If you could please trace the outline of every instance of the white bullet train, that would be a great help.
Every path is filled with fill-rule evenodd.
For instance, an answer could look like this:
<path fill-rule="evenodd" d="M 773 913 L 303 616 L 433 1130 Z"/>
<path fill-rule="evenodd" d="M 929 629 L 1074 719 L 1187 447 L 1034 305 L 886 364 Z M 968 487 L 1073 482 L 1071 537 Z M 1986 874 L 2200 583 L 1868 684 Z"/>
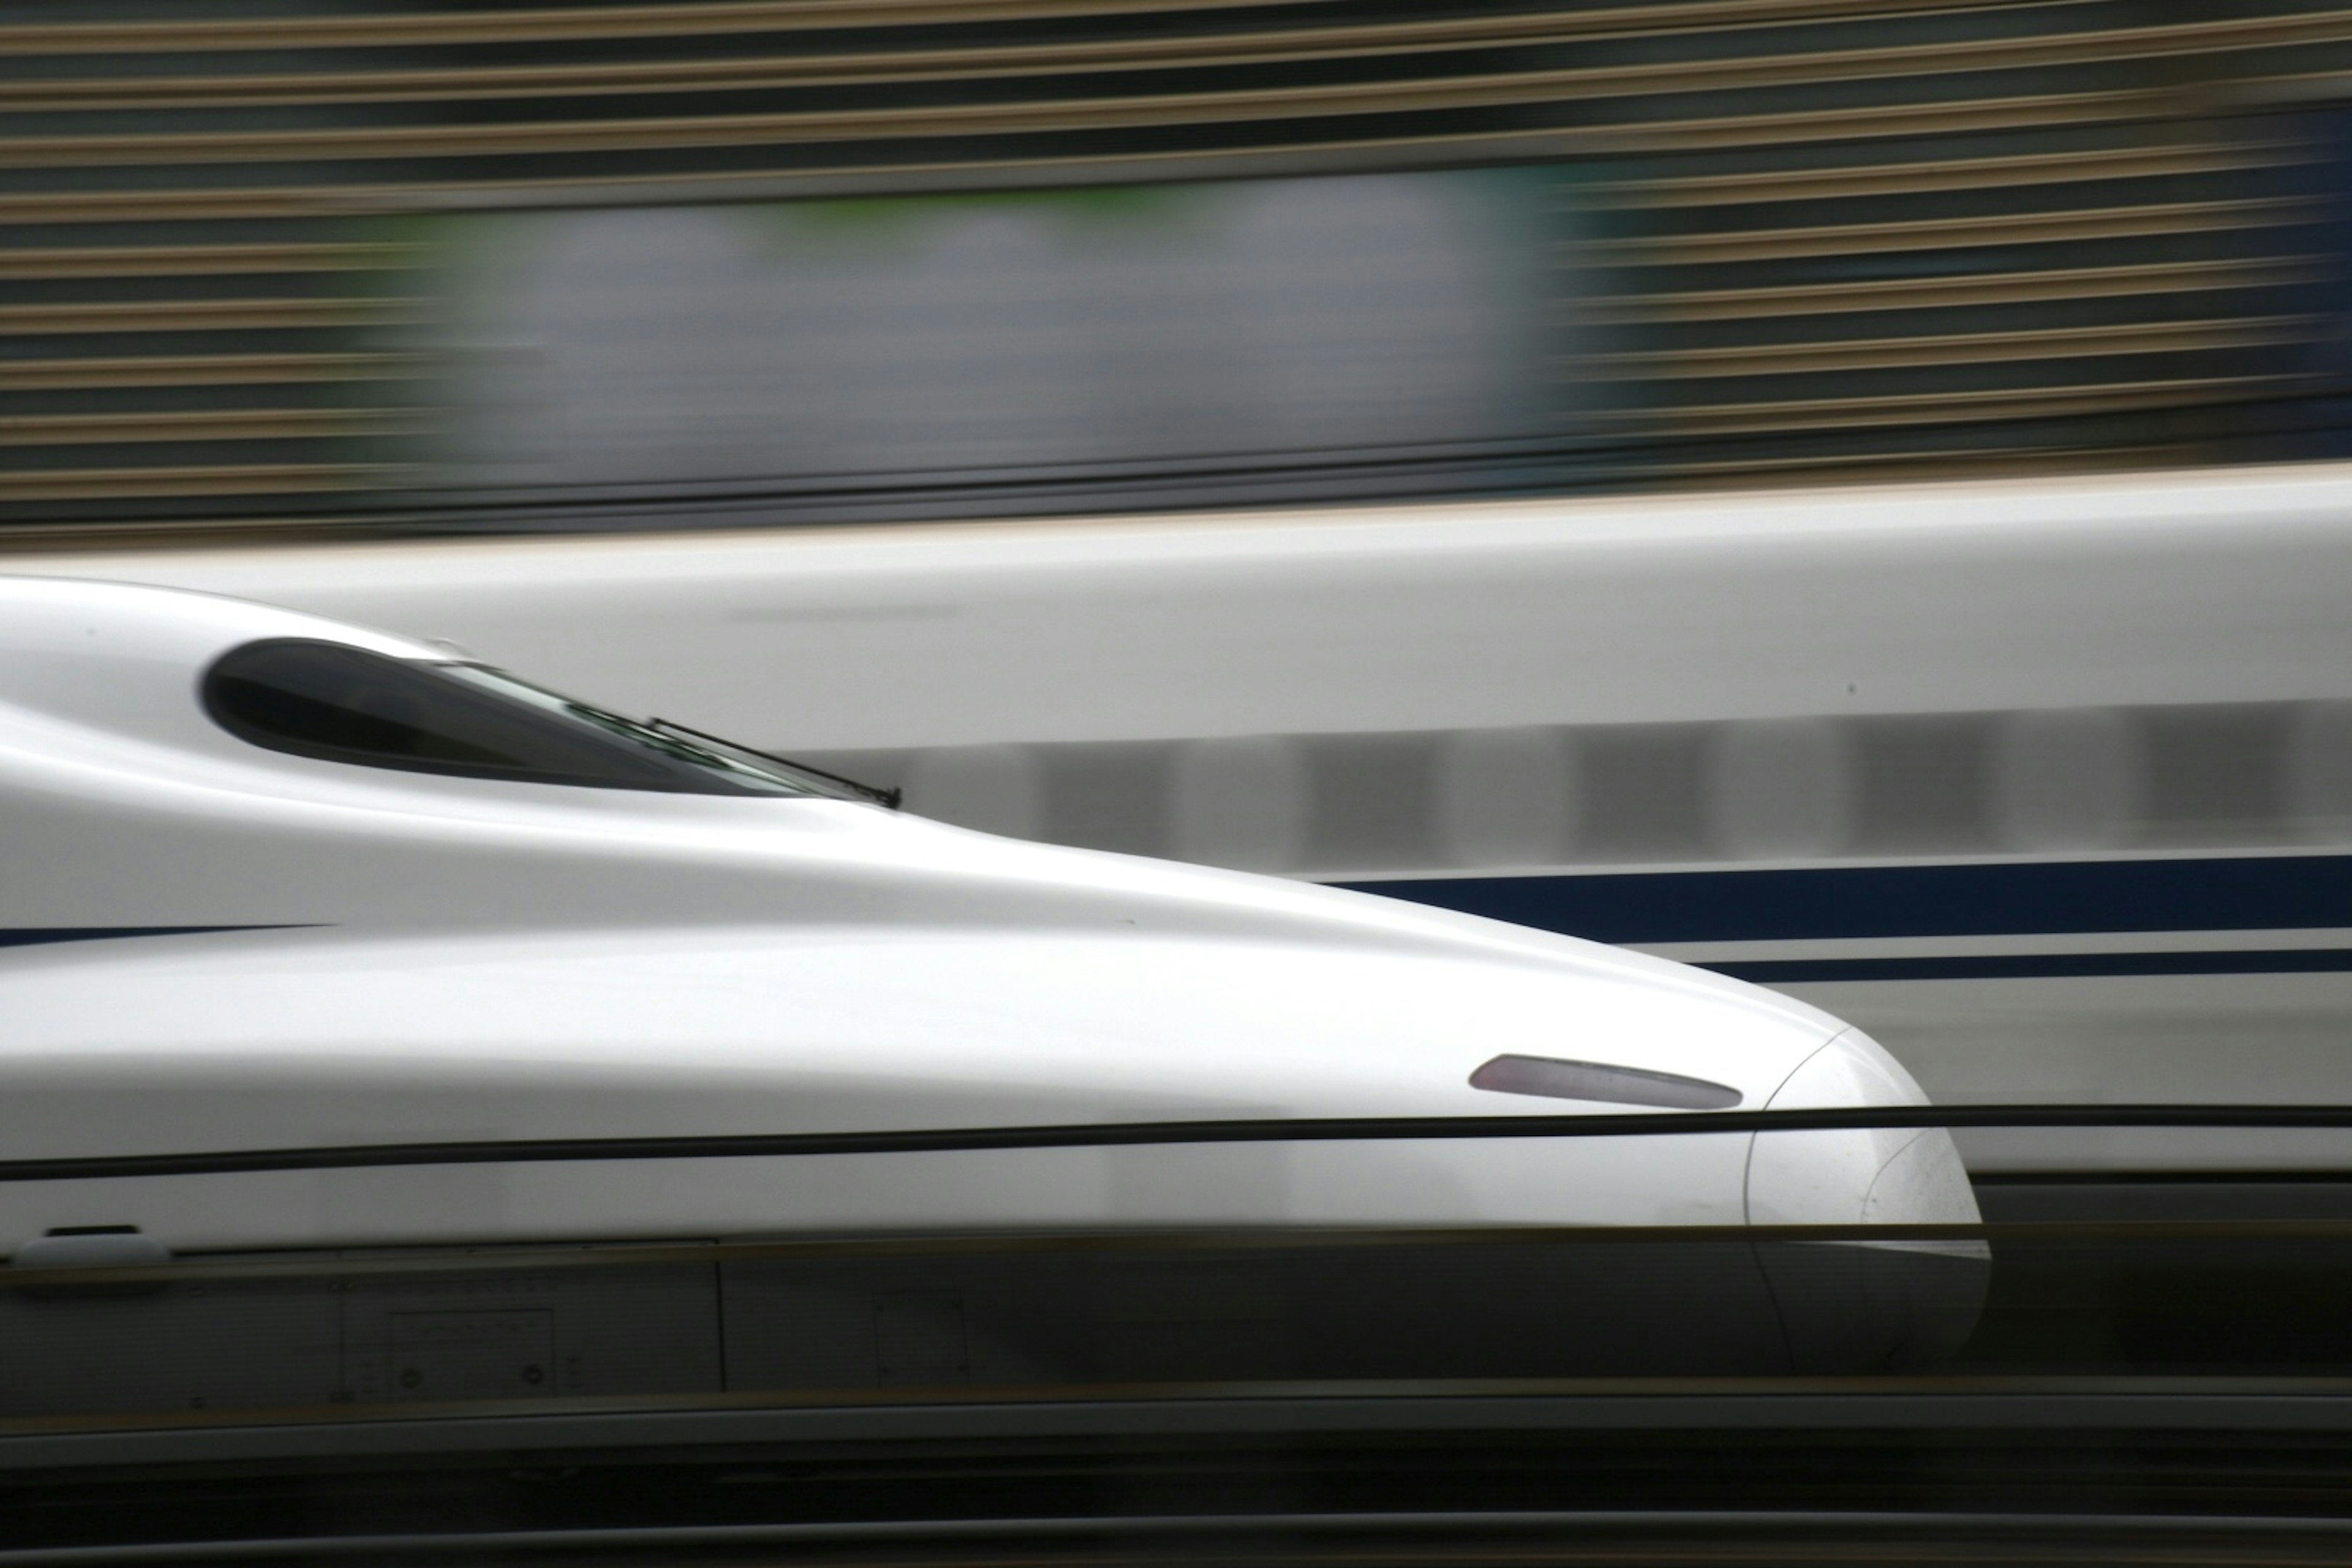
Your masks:
<path fill-rule="evenodd" d="M 0 576 L 0 1160 L 26 1161 L 329 1146 L 860 1131 L 1212 1119 L 1474 1116 L 1919 1104 L 1916 1085 L 1871 1039 L 1813 1008 L 1702 970 L 1459 913 L 1271 878 L 997 837 L 894 810 L 876 792 L 661 721 L 624 719 L 428 644 L 228 597 L 96 582 Z M 1948 1136 L 1919 1131 L 1005 1150 L 51 1177 L 0 1181 L 0 1240 L 22 1266 L 122 1256 L 121 1237 L 173 1255 L 685 1238 L 1201 1228 L 1972 1223 L 1978 1211 Z M 1842 1251 L 1873 1275 L 1807 1298 L 1802 1264 L 1740 1262 L 1736 1281 L 1660 1289 L 1712 1326 L 1626 1361 L 1562 1342 L 1518 1369 L 1885 1364 L 1956 1343 L 1981 1290 L 1982 1249 L 1898 1243 Z M 1537 1326 L 1509 1342 L 1542 1344 L 1575 1315 L 1517 1273 L 1498 1297 Z M 1590 1271 L 1564 1268 L 1622 1329 L 1644 1291 Z M 0 1303 L 0 1350 L 41 1329 L 12 1294 Z"/>
<path fill-rule="evenodd" d="M 488 660 L 906 790 L 910 810 L 1006 835 L 1349 885 L 1714 966 L 1820 1005 L 1879 1038 L 1937 1100 L 2352 1101 L 2352 467 L 2315 464 L 2172 473 L 953 525 L 640 531 L 21 554 L 10 570 L 113 577 L 236 594 L 461 643 Z M 1966 1135 L 1977 1172 L 2347 1166 L 2340 1135 L 2180 1131 Z"/>

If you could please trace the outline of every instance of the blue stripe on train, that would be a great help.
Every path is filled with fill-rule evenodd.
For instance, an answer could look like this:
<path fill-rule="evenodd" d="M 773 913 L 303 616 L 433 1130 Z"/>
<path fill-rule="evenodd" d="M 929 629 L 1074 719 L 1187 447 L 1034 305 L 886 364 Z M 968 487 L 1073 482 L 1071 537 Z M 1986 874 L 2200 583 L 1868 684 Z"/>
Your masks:
<path fill-rule="evenodd" d="M 1715 962 L 1698 965 L 1735 978 L 1769 984 L 1870 981 L 2352 972 L 2352 949 L 2285 949 L 2189 952 L 1927 956 L 1867 959 L 1837 958 Z"/>
<path fill-rule="evenodd" d="M 1855 938 L 2352 927 L 2352 855 L 2262 858 L 1527 876 L 1369 881 L 1346 884 L 1353 889 L 1617 944 Z"/>

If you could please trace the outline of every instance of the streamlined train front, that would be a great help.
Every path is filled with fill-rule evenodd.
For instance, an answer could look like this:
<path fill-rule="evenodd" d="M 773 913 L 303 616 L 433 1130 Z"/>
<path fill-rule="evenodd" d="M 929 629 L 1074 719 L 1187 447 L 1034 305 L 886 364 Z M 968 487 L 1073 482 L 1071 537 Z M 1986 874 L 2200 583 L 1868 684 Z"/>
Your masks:
<path fill-rule="evenodd" d="M 0 1120 L 8 1160 L 358 1144 L 929 1129 L 1234 1118 L 1475 1116 L 1918 1104 L 1916 1085 L 1870 1039 L 1808 1006 L 1698 970 L 1493 921 L 1272 879 L 1005 840 L 905 816 L 861 787 L 671 725 L 611 715 L 426 645 L 235 599 L 90 582 L 0 578 L 0 797 L 11 855 L 0 892 Z M 1969 1223 L 1978 1211 L 1947 1134 L 1894 1131 L 1072 1148 L 226 1173 L 0 1184 L 0 1243 L 27 1258 L 63 1233 L 135 1234 L 169 1253 L 886 1232 Z M 1525 1248 L 1478 1292 L 1448 1371 L 1702 1370 L 1898 1364 L 1946 1352 L 1967 1331 L 1983 1287 L 1981 1248 L 1900 1238 L 1832 1249 L 1739 1246 L 1738 1278 L 1664 1280 Z M 1657 1364 L 1564 1325 L 1680 1324 Z M 1383 1354 L 1437 1353 L 1400 1325 Z"/>

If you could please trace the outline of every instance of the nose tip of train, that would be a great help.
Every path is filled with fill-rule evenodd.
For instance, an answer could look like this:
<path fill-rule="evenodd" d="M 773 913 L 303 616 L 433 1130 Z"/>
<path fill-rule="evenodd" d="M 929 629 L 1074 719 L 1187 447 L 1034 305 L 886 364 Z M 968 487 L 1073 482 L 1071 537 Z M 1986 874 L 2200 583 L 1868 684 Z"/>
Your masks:
<path fill-rule="evenodd" d="M 1748 1218 L 1754 1224 L 1974 1224 L 1980 1217 L 1963 1164 L 1948 1133 L 1939 1129 L 1889 1128 L 1759 1134 L 1750 1163 L 1747 1194 Z M 1929 1102 L 1914 1079 L 1883 1047 L 1859 1030 L 1846 1029 L 1814 1051 L 1775 1089 L 1765 1108 L 1772 1110 L 1919 1106 Z"/>
<path fill-rule="evenodd" d="M 1781 1310 L 1796 1370 L 1893 1370 L 1944 1361 L 1962 1348 L 1982 1314 L 1991 1256 L 1982 1240 L 1898 1233 L 1886 1241 L 1822 1242 L 1765 1239 L 1758 1246 L 1769 1283 Z M 1751 1151 L 1746 1196 L 1748 1220 L 1759 1226 L 1972 1226 L 1981 1217 L 1964 1164 L 1949 1133 L 1939 1128 L 1759 1133 Z M 1851 1028 L 1827 1042 L 1789 1076 L 1767 1104 L 1772 1110 L 1921 1105 L 1927 1100 L 1902 1067 L 1869 1037 Z"/>

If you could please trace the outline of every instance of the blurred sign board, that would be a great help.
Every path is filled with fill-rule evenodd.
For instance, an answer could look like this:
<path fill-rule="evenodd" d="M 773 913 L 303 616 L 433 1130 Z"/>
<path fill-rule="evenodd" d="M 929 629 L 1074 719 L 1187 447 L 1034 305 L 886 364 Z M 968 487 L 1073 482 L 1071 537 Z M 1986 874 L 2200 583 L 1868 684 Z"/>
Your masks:
<path fill-rule="evenodd" d="M 1591 386 L 1565 370 L 1591 358 L 1572 183 L 1558 170 L 1519 167 L 1005 193 L 559 211 L 464 211 L 402 221 L 424 247 L 426 320 L 404 342 L 437 365 L 438 428 L 421 457 L 433 489 L 488 500 L 765 492 L 935 502 L 965 511 L 1074 488 L 1140 500 L 1375 492 L 1396 471 L 1425 491 L 1433 467 L 1475 489 L 1516 474 L 1550 485 L 1592 413 Z"/>

